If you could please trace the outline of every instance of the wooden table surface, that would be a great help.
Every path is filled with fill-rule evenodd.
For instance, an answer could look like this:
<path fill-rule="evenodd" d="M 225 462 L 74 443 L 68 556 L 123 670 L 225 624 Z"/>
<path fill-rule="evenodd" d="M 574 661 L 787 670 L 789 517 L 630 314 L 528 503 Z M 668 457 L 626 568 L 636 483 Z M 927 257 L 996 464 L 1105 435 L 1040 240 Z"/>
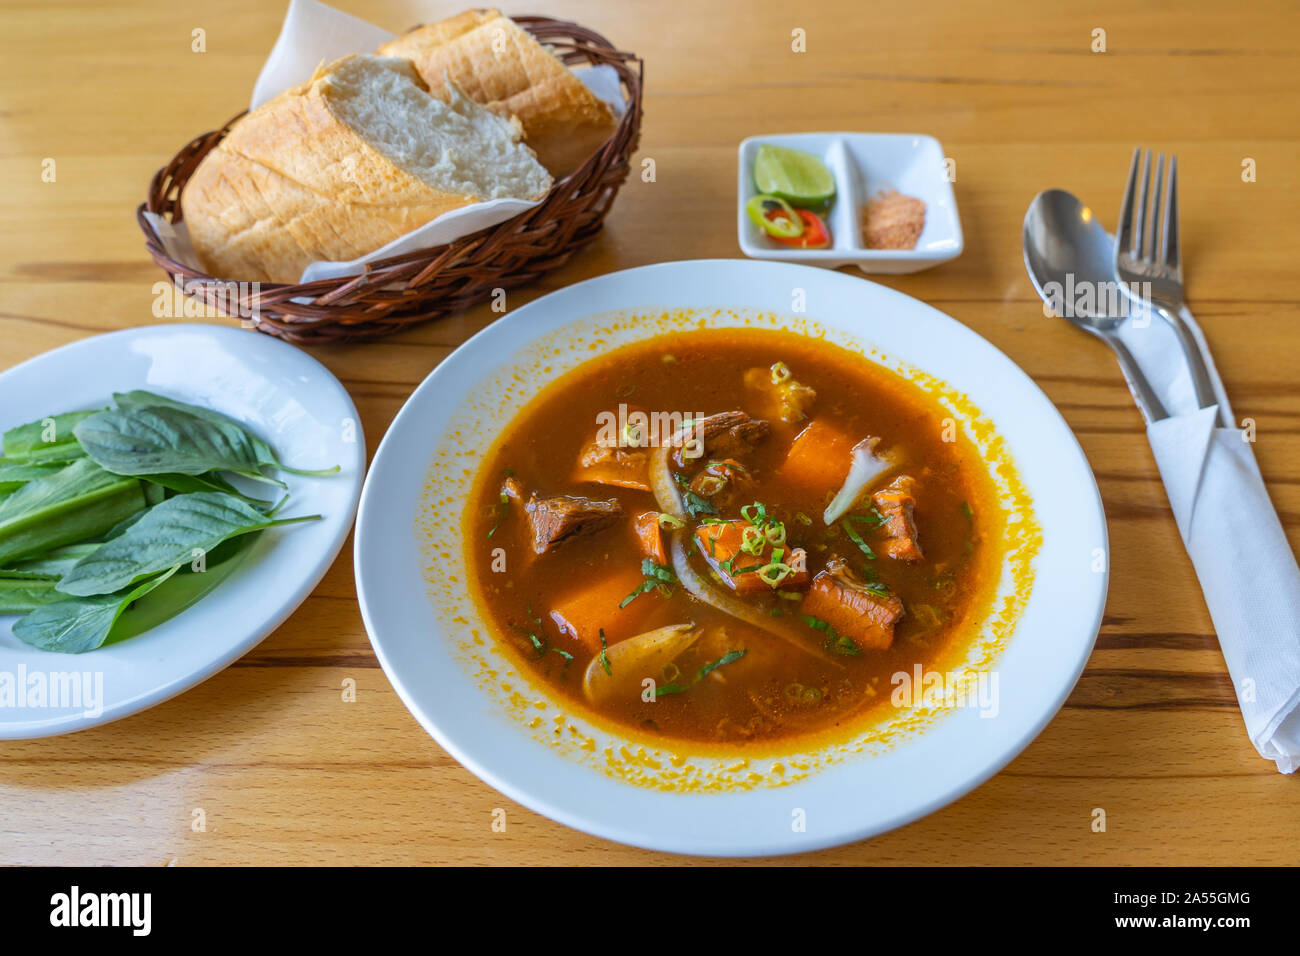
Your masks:
<path fill-rule="evenodd" d="M 656 160 L 656 182 L 628 181 L 599 240 L 568 267 L 510 299 L 512 304 L 611 270 L 672 259 L 737 256 L 733 208 L 736 143 L 752 133 L 833 129 L 932 133 L 953 160 L 967 251 L 958 260 L 920 275 L 879 280 L 942 309 L 993 342 L 1032 376 L 1069 421 L 1097 472 L 1113 545 L 1110 597 L 1095 653 L 1064 709 L 1016 761 L 977 791 L 921 821 L 871 841 L 803 857 L 817 863 L 1230 863 L 1295 863 L 1300 842 L 1300 780 L 1282 776 L 1249 745 L 1203 600 L 1183 549 L 1134 406 L 1109 352 L 1062 321 L 1044 317 L 1021 263 L 1020 226 L 1029 199 L 1043 187 L 1067 187 L 1094 205 L 1112 230 L 1132 147 L 1140 143 L 1179 154 L 1188 299 L 1204 327 L 1239 415 L 1257 421 L 1257 457 L 1294 546 L 1300 542 L 1300 169 L 1300 10 L 1288 3 L 999 3 L 731 2 L 554 0 L 545 13 L 580 20 L 645 57 L 647 86 L 640 156 Z M 415 724 L 376 663 L 355 603 L 350 541 L 323 581 L 291 619 L 240 662 L 188 693 L 145 713 L 82 733 L 0 747 L 0 863 L 189 864 L 667 863 L 679 860 L 594 839 L 518 807 L 466 772 Z M 147 258 L 133 216 L 150 176 L 183 142 L 240 110 L 280 25 L 278 2 L 70 2 L 0 6 L 0 369 L 94 333 L 152 323 L 153 283 L 162 275 Z M 494 316 L 482 308 L 378 343 L 312 349 L 355 397 L 372 450 L 407 395 L 449 352 Z M 343 1 L 341 6 L 393 30 L 456 11 L 447 4 Z M 790 51 L 793 29 L 806 30 L 807 53 Z M 193 29 L 206 30 L 206 53 L 191 52 Z M 340 700 L 344 679 L 356 679 L 356 703 Z M 507 810 L 506 832 L 492 832 L 493 809 Z M 1107 811 L 1106 833 L 1090 828 L 1095 807 Z M 42 182 L 43 159 L 56 160 L 57 181 Z M 1256 161 L 1256 182 L 1242 182 L 1245 158 Z M 1094 29 L 1105 30 L 1106 52 L 1092 52 Z M 509 4 L 506 12 L 538 12 L 539 4 Z"/>

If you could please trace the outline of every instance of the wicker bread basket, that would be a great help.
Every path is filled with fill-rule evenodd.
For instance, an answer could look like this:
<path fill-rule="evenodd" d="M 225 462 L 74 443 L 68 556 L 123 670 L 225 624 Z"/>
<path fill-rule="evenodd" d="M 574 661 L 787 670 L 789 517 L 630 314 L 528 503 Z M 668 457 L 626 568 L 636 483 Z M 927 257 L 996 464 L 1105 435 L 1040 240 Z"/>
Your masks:
<path fill-rule="evenodd" d="M 238 116 L 218 130 L 196 137 L 154 176 L 137 214 L 148 252 L 159 266 L 212 306 L 257 317 L 256 328 L 298 344 L 352 341 L 386 335 L 466 308 L 490 298 L 495 290 L 517 287 L 565 264 L 597 235 L 616 194 L 626 178 L 640 136 L 643 64 L 634 54 L 618 51 L 602 35 L 574 23 L 529 15 L 512 18 L 568 64 L 608 65 L 618 72 L 628 105 L 613 135 L 577 169 L 555 183 L 541 204 L 511 219 L 448 244 L 368 263 L 362 275 L 297 284 L 234 283 L 239 277 L 212 277 L 171 259 L 144 213 L 150 211 L 174 223 L 182 220 L 181 191 L 203 157 L 222 140 Z"/>

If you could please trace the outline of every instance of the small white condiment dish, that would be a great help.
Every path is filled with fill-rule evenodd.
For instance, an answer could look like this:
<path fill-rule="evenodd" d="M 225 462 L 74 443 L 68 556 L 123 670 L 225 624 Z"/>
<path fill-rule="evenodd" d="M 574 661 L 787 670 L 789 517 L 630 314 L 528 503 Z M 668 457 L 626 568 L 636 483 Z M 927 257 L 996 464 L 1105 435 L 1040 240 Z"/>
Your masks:
<path fill-rule="evenodd" d="M 962 253 L 965 243 L 943 149 L 937 139 L 925 135 L 878 133 L 818 132 L 753 136 L 741 142 L 738 155 L 737 224 L 740 249 L 748 257 L 832 268 L 853 264 L 868 274 L 911 274 L 954 259 Z M 831 246 L 824 249 L 801 249 L 785 246 L 764 235 L 746 213 L 745 204 L 758 193 L 752 172 L 759 147 L 766 144 L 800 150 L 820 157 L 835 177 L 837 192 L 829 210 L 821 213 L 831 232 Z M 890 190 L 922 200 L 926 207 L 925 226 L 914 250 L 868 250 L 863 233 L 864 208 L 869 200 Z"/>

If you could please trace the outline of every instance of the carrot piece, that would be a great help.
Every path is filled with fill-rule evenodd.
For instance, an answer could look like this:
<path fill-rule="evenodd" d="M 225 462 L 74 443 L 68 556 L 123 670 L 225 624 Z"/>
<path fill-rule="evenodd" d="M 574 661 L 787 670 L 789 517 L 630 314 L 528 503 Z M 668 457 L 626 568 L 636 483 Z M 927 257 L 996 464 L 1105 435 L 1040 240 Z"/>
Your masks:
<path fill-rule="evenodd" d="M 583 587 L 571 592 L 552 607 L 548 614 L 562 634 L 572 639 L 593 655 L 601 650 L 600 631 L 604 629 L 606 644 L 610 645 L 650 629 L 650 621 L 663 615 L 664 601 L 653 592 L 640 595 L 621 609 L 619 604 L 643 583 L 644 578 L 638 565 L 627 564 Z"/>
<path fill-rule="evenodd" d="M 751 526 L 748 521 L 738 519 L 730 521 L 700 525 L 695 532 L 698 547 L 710 565 L 732 589 L 741 594 L 756 593 L 770 593 L 775 589 L 757 572 L 760 568 L 771 563 L 776 549 L 768 543 L 757 556 L 741 551 L 744 540 L 744 528 Z M 801 549 L 784 545 L 782 549 L 782 562 L 796 568 L 779 583 L 779 588 L 787 590 L 802 588 L 808 581 L 806 553 Z"/>
<path fill-rule="evenodd" d="M 815 419 L 796 436 L 785 459 L 776 471 L 780 477 L 813 493 L 840 488 L 847 478 L 851 463 L 854 440 L 836 426 L 821 419 Z"/>
<path fill-rule="evenodd" d="M 669 563 L 664 543 L 662 530 L 659 524 L 659 512 L 651 511 L 638 515 L 634 521 L 635 532 L 643 553 L 654 562 L 660 565 L 665 565 Z"/>

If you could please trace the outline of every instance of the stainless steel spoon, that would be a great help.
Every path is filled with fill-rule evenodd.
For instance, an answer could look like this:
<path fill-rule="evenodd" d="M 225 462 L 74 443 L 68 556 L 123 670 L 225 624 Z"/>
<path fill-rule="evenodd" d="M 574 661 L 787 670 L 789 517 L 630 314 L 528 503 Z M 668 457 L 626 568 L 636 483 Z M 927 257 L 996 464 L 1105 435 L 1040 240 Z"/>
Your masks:
<path fill-rule="evenodd" d="M 1126 345 L 1120 339 L 1116 331 L 1128 315 L 1115 316 L 1101 311 L 1110 297 L 1100 293 L 1115 286 L 1114 263 L 1114 242 L 1097 220 L 1095 214 L 1076 197 L 1067 191 L 1052 189 L 1038 194 L 1031 203 L 1024 219 L 1022 242 L 1025 264 L 1034 287 L 1043 300 L 1071 323 L 1103 340 L 1115 353 L 1123 375 L 1146 423 L 1170 417 Z M 1084 283 L 1092 283 L 1094 308 L 1086 314 L 1079 314 L 1076 303 L 1065 303 L 1059 290 L 1080 286 Z"/>

